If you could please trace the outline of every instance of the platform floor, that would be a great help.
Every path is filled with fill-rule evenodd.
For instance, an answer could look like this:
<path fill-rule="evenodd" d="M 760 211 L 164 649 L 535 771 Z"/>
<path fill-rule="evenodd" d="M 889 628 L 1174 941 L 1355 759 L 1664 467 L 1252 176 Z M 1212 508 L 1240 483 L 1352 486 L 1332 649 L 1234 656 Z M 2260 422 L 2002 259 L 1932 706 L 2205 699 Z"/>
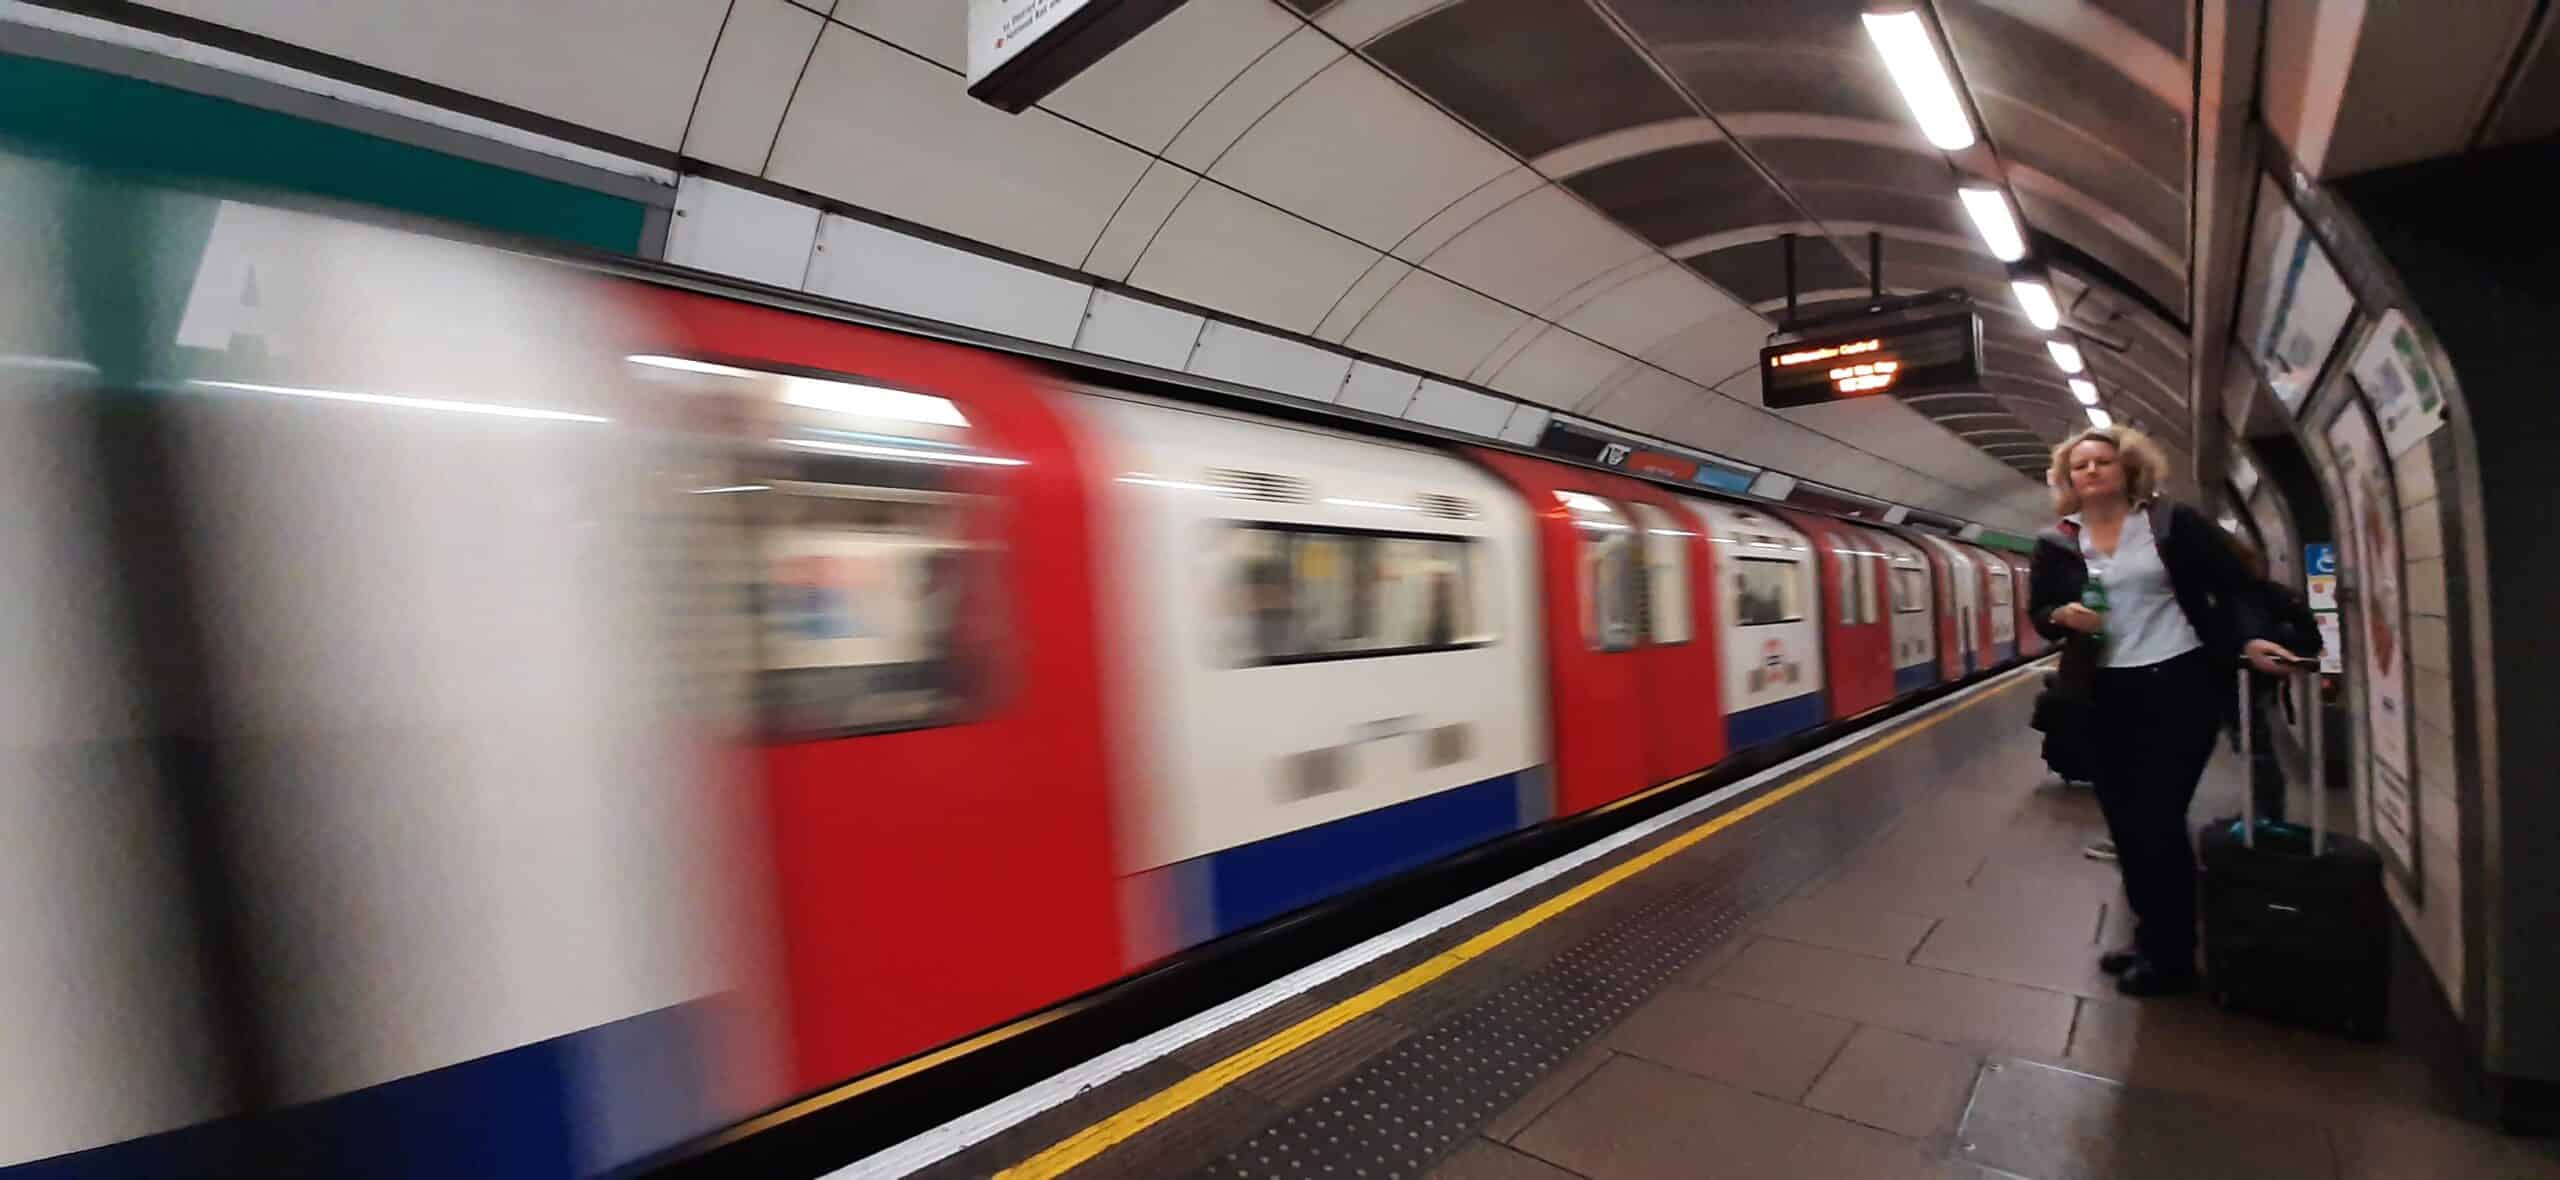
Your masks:
<path fill-rule="evenodd" d="M 1989 691 L 1826 769 L 1788 795 L 1678 825 L 1566 878 L 1120 1078 L 932 1169 L 936 1176 L 1448 1177 L 1452 1180 L 1648 1180 L 1655 1177 L 2387 1178 L 2560 1176 L 2560 1154 L 2549 1143 L 2511 1139 L 2439 1113 L 2425 1069 L 2404 1054 L 2222 1013 L 2201 997 L 2140 1001 L 2119 997 L 2093 960 L 2128 935 L 2113 868 L 2081 854 L 2103 828 L 2089 792 L 2054 783 L 2037 758 L 2023 683 Z M 2230 757 L 2217 761 L 2195 815 L 2236 812 L 2240 777 Z"/>

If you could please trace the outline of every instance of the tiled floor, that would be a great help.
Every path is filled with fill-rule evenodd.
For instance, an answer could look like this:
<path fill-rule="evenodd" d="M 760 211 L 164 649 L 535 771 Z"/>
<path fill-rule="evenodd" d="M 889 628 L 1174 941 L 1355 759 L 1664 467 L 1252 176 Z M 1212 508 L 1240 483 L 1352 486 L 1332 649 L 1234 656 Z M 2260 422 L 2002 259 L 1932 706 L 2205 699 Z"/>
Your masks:
<path fill-rule="evenodd" d="M 2223 1013 L 2199 997 L 2134 1002 L 2116 994 L 2093 960 L 2130 936 L 2113 868 L 2080 855 L 2103 828 L 2088 792 L 2050 784 L 2030 742 L 2019 742 L 1972 781 L 1951 785 L 1912 809 L 1885 835 L 1691 967 L 1607 1035 L 1566 1062 L 1434 1173 L 1459 1180 L 1648 1180 L 1655 1177 L 2028 1177 L 2032 1180 L 2221 1176 L 2338 1178 L 2560 1177 L 2560 1156 L 2549 1144 L 2513 1140 L 2436 1112 L 2422 1067 L 2388 1048 L 2352 1043 Z M 2197 816 L 2237 810 L 2236 779 L 2227 759 L 2210 776 Z"/>

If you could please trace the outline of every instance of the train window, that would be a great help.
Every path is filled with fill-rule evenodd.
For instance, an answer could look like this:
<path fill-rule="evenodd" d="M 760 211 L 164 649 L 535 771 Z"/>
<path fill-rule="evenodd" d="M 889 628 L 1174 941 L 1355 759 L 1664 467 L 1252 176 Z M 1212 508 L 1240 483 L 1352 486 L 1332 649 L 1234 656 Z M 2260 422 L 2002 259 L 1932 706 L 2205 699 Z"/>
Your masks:
<path fill-rule="evenodd" d="M 1576 567 L 1586 641 L 1593 650 L 1613 652 L 1633 649 L 1641 632 L 1643 583 L 1633 529 L 1610 501 L 1585 493 L 1561 490 L 1555 494 L 1575 523 L 1579 537 Z"/>
<path fill-rule="evenodd" d="M 1858 622 L 1855 600 L 1859 580 L 1858 561 L 1846 548 L 1834 548 L 1839 589 L 1839 607 L 1836 617 L 1844 624 Z"/>
<path fill-rule="evenodd" d="M 968 497 L 921 490 L 812 485 L 772 479 L 747 501 L 761 574 L 752 596 L 758 623 L 757 705 L 762 727 L 773 738 L 803 740 L 949 723 L 968 711 L 984 685 L 998 622 L 992 618 L 992 551 L 963 537 Z"/>
<path fill-rule="evenodd" d="M 1881 556 L 1865 555 L 1858 560 L 1861 587 L 1860 592 L 1862 605 L 1861 622 L 1869 624 L 1877 623 L 1882 618 L 1880 601 L 1881 595 L 1878 583 L 1884 576 L 1884 560 Z"/>
<path fill-rule="evenodd" d="M 1994 605 L 2000 607 L 2008 607 L 2012 600 L 2012 589 L 2010 577 L 2006 570 L 1995 570 L 1990 580 L 1991 600 Z"/>
<path fill-rule="evenodd" d="M 1797 562 L 1775 558 L 1739 557 L 1733 561 L 1735 593 L 1735 622 L 1737 626 L 1756 626 L 1796 621 L 1803 618 Z"/>
<path fill-rule="evenodd" d="M 1928 580 L 1923 570 L 1912 566 L 1898 566 L 1893 570 L 1894 588 L 1894 608 L 1897 613 L 1917 613 L 1927 609 L 1929 600 Z"/>
<path fill-rule="evenodd" d="M 1689 642 L 1693 629 L 1690 586 L 1689 545 L 1696 532 L 1682 529 L 1672 514 L 1651 504 L 1632 503 L 1628 506 L 1645 531 L 1644 550 L 1644 615 L 1647 636 L 1652 644 L 1669 645 Z"/>
<path fill-rule="evenodd" d="M 1247 666 L 1408 653 L 1480 645 L 1493 639 L 1477 609 L 1476 551 L 1471 539 L 1346 532 L 1254 524 L 1230 529 L 1228 559 L 1233 572 L 1234 662 Z"/>

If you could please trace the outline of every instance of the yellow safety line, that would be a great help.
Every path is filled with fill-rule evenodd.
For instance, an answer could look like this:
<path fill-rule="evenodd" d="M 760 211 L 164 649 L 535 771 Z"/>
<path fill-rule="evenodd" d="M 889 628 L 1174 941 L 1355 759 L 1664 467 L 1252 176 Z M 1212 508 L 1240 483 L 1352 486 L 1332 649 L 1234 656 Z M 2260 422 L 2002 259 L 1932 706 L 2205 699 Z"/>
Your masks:
<path fill-rule="evenodd" d="M 1360 993 L 1315 1014 L 1055 1144 L 1015 1166 L 997 1173 L 998 1180 L 1050 1180 L 1080 1165 L 1200 1101 L 1234 1081 L 1419 988 L 1624 881 L 1892 746 L 2026 681 L 2018 679 L 1896 733 L 1883 737 L 1709 820 Z"/>

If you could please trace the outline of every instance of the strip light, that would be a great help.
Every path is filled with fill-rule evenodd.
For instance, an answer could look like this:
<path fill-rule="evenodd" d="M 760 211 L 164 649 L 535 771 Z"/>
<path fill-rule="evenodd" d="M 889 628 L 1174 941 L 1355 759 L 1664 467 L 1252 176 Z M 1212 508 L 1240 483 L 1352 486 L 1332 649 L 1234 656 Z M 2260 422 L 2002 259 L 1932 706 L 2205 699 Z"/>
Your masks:
<path fill-rule="evenodd" d="M 527 407 L 322 389 L 212 380 L 191 380 L 187 383 L 196 387 L 425 410 L 465 413 L 516 418 L 608 424 L 612 419 L 600 416 Z"/>
<path fill-rule="evenodd" d="M 1409 505 L 1352 498 L 1337 498 L 1327 497 L 1323 502 L 1333 506 L 1394 511 L 1421 511 L 1419 505 Z"/>
<path fill-rule="evenodd" d="M 2105 429 L 2113 426 L 2113 421 L 2110 415 L 2104 410 L 2095 406 L 2089 406 L 2086 411 L 2089 419 L 2093 426 L 2100 429 Z"/>
<path fill-rule="evenodd" d="M 690 358 L 662 355 L 647 354 L 626 356 L 626 362 L 660 369 L 708 375 L 738 378 L 749 378 L 759 375 L 750 370 Z"/>
<path fill-rule="evenodd" d="M 2013 294 L 2032 325 L 2040 331 L 2053 331 L 2060 324 L 2060 311 L 2049 288 L 2041 280 L 2021 279 L 2012 281 Z"/>
<path fill-rule="evenodd" d="M 1988 249 L 2003 262 L 2017 261 L 2025 255 L 2025 244 L 2017 221 L 2003 192 L 1997 188 L 1968 186 L 1959 189 L 1960 199 Z"/>
<path fill-rule="evenodd" d="M 881 458 L 890 460 L 945 465 L 1026 466 L 1027 460 L 981 454 L 941 453 L 918 450 L 912 448 L 829 442 L 814 440 L 777 438 L 772 441 L 780 445 L 831 454 Z"/>
<path fill-rule="evenodd" d="M 969 422 L 952 402 L 940 397 L 850 382 L 787 376 L 782 400 L 789 405 L 877 418 L 965 428 Z"/>
<path fill-rule="evenodd" d="M 2084 370 L 2084 360 L 2078 348 L 2073 344 L 2059 340 L 2047 340 L 2048 352 L 2059 368 L 2067 374 L 2077 374 Z"/>
<path fill-rule="evenodd" d="M 2084 378 L 2071 378 L 2068 383 L 2076 399 L 2083 405 L 2094 406 L 2098 404 L 2099 392 L 2094 382 Z"/>
<path fill-rule="evenodd" d="M 1929 30 L 1917 10 L 1888 13 L 1868 13 L 1863 16 L 1864 26 L 1925 136 L 1942 151 L 1958 151 L 1973 146 L 1976 138 L 1970 120 L 1954 89 Z"/>

